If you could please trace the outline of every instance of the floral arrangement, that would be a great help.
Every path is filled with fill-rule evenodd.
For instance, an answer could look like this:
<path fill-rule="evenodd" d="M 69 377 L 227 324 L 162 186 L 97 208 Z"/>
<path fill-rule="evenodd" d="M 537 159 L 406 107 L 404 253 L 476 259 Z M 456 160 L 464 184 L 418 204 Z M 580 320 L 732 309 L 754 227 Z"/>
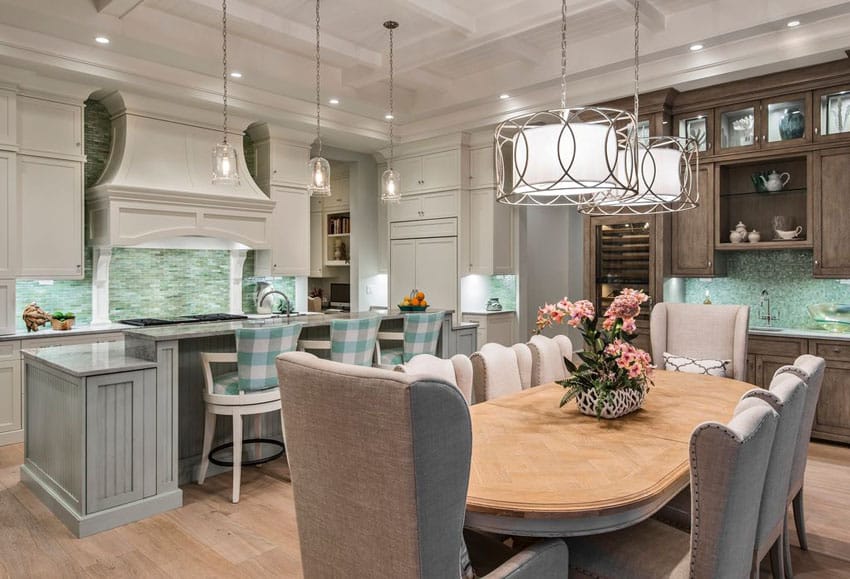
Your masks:
<path fill-rule="evenodd" d="M 570 302 L 566 297 L 555 304 L 546 304 L 538 309 L 537 326 L 538 333 L 547 327 L 566 322 L 570 326 L 580 330 L 584 341 L 584 349 L 577 354 L 583 364 L 577 365 L 570 360 L 564 360 L 572 376 L 558 383 L 568 389 L 560 401 L 560 406 L 579 396 L 579 408 L 592 407 L 596 416 L 612 417 L 636 410 L 640 405 L 650 384 L 653 366 L 650 355 L 632 344 L 636 330 L 636 319 L 641 310 L 641 305 L 650 298 L 641 290 L 624 289 L 605 311 L 601 326 L 593 304 L 587 300 Z M 611 410 L 615 407 L 626 411 L 619 414 Z M 619 401 L 624 397 L 631 401 L 630 405 Z"/>

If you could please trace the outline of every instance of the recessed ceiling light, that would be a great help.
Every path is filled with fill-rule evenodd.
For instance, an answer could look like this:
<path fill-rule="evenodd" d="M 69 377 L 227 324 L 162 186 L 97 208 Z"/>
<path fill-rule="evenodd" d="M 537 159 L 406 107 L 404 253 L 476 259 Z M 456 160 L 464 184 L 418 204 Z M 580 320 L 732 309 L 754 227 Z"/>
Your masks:
<path fill-rule="evenodd" d="M 510 95 L 506 93 L 503 93 L 499 95 L 499 97 L 501 100 L 505 100 L 510 98 Z"/>
<path fill-rule="evenodd" d="M 234 71 L 230 73 L 230 77 L 238 79 L 243 77 L 242 73 L 237 71 Z"/>
<path fill-rule="evenodd" d="M 338 105 L 340 102 L 338 98 L 332 98 L 327 102 L 332 105 Z"/>
<path fill-rule="evenodd" d="M 698 51 L 704 48 L 705 47 L 701 44 L 697 43 L 690 46 L 689 49 L 692 51 Z"/>
<path fill-rule="evenodd" d="M 802 23 L 798 20 L 792 20 L 787 23 L 787 27 L 791 28 L 799 26 Z"/>
<path fill-rule="evenodd" d="M 97 36 L 96 38 L 95 36 L 95 41 L 100 44 L 106 45 L 110 43 L 110 39 L 108 37 L 104 36 Z"/>
<path fill-rule="evenodd" d="M 394 118 L 394 116 L 393 115 L 388 113 L 389 114 L 386 114 L 384 118 L 387 120 L 393 120 Z"/>

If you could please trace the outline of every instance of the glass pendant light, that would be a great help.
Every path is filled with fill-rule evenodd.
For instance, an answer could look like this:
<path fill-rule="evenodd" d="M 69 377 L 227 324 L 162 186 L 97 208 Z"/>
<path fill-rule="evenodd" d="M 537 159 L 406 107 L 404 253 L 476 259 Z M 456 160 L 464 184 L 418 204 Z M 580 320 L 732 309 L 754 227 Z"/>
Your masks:
<path fill-rule="evenodd" d="M 387 164 L 387 168 L 382 175 L 381 200 L 387 202 L 399 202 L 401 198 L 400 174 L 392 168 L 394 149 L 394 102 L 393 98 L 394 76 L 393 45 L 393 31 L 398 28 L 399 24 L 394 21 L 386 21 L 383 25 L 389 32 L 389 66 L 390 70 L 389 83 L 389 113 L 387 117 L 389 121 L 389 130 L 390 152 Z"/>
<path fill-rule="evenodd" d="M 666 136 L 639 138 L 636 123 L 632 128 L 632 139 L 636 145 L 638 187 L 636 196 L 626 199 L 608 199 L 597 197 L 579 207 L 578 212 L 589 215 L 643 215 L 678 212 L 697 207 L 699 200 L 698 165 L 698 144 L 694 139 Z M 639 0 L 634 0 L 634 118 L 639 118 Z M 623 151 L 619 154 L 625 157 L 631 152 Z"/>
<path fill-rule="evenodd" d="M 227 1 L 222 0 L 222 17 L 223 57 L 222 61 L 223 67 L 223 134 L 221 143 L 216 144 L 212 152 L 213 170 L 212 183 L 218 185 L 239 185 L 239 179 L 237 164 L 237 155 L 236 148 L 228 143 L 228 114 L 227 110 L 228 88 L 227 55 Z"/>
<path fill-rule="evenodd" d="M 321 107 L 320 92 L 320 0 L 316 0 L 316 103 L 317 155 L 308 162 L 309 182 L 307 188 L 309 195 L 317 197 L 326 197 L 331 195 L 330 178 L 330 166 L 327 160 L 322 157 L 321 123 L 320 118 Z"/>
<path fill-rule="evenodd" d="M 591 200 L 620 200 L 636 195 L 635 145 L 630 139 L 629 128 L 636 123 L 631 113 L 611 108 L 597 107 L 568 108 L 566 102 L 566 29 L 567 17 L 566 0 L 561 0 L 561 105 L 559 109 L 541 111 L 508 119 L 496 127 L 494 148 L 497 184 L 497 202 L 513 205 L 542 206 L 580 205 Z M 617 153 L 622 149 L 631 150 L 631 155 L 622 156 Z"/>

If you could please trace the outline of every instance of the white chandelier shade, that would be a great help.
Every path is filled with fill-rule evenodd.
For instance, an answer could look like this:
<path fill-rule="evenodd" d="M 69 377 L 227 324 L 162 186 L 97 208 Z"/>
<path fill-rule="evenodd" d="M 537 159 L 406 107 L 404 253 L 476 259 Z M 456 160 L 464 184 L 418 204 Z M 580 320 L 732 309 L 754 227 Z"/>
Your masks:
<path fill-rule="evenodd" d="M 328 161 L 321 157 L 314 157 L 308 162 L 309 178 L 309 183 L 307 189 L 308 193 L 312 196 L 331 196 L 330 177 L 330 166 Z"/>
<path fill-rule="evenodd" d="M 387 202 L 399 202 L 401 199 L 401 189 L 400 176 L 398 172 L 391 168 L 389 168 L 383 172 L 382 177 L 381 200 Z"/>
<path fill-rule="evenodd" d="M 218 185 L 239 185 L 240 181 L 237 169 L 237 153 L 236 148 L 225 141 L 215 145 L 212 152 L 213 170 L 212 183 Z"/>

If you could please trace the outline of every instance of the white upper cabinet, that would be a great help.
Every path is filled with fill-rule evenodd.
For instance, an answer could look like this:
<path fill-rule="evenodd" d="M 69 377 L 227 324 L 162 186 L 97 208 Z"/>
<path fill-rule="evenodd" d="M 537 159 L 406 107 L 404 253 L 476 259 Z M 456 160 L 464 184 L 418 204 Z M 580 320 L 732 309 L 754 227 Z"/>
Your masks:
<path fill-rule="evenodd" d="M 324 240 L 323 221 L 324 217 L 322 211 L 313 211 L 310 215 L 310 268 L 309 277 L 323 277 L 324 251 Z"/>
<path fill-rule="evenodd" d="M 16 127 L 17 129 L 16 112 L 16 94 L 12 91 L 0 89 L 0 148 L 7 147 L 15 149 L 17 146 Z"/>
<path fill-rule="evenodd" d="M 0 278 L 12 276 L 15 272 L 18 241 L 18 226 L 16 211 L 16 176 L 17 170 L 15 153 L 0 151 L 0 227 L 3 227 L 0 231 Z"/>
<path fill-rule="evenodd" d="M 16 311 L 16 281 L 13 279 L 0 279 L 0 335 L 14 333 L 17 318 Z M 0 357 L 1 359 L 4 353 L 3 345 L 0 345 Z M 8 342 L 4 344 L 8 347 Z"/>
<path fill-rule="evenodd" d="M 468 227 L 469 259 L 467 273 L 486 275 L 510 274 L 515 272 L 514 248 L 515 244 L 515 213 L 512 207 L 496 202 L 494 188 L 470 190 L 469 195 L 469 212 Z"/>
<path fill-rule="evenodd" d="M 461 173 L 460 148 L 451 150 L 431 153 L 399 159 L 393 162 L 393 168 L 400 173 L 402 195 L 451 189 L 459 189 L 461 185 Z"/>
<path fill-rule="evenodd" d="M 83 260 L 84 256 L 83 235 L 83 167 L 82 162 L 32 156 L 18 155 L 18 199 L 20 258 L 19 277 L 58 279 L 62 278 L 83 279 Z"/>
<path fill-rule="evenodd" d="M 17 98 L 17 136 L 21 154 L 71 158 L 77 158 L 83 155 L 83 105 L 72 104 L 20 95 Z"/>
<path fill-rule="evenodd" d="M 437 193 L 403 196 L 399 202 L 388 204 L 388 214 L 390 222 L 407 221 L 453 217 L 458 217 L 460 208 L 459 204 L 460 194 L 456 189 Z"/>
<path fill-rule="evenodd" d="M 495 187 L 495 171 L 494 154 L 493 145 L 481 147 L 470 148 L 469 153 L 470 162 L 469 179 L 469 189 L 486 188 L 491 188 Z"/>
<path fill-rule="evenodd" d="M 309 196 L 305 190 L 288 188 L 271 185 L 270 196 L 275 203 L 271 221 L 271 238 L 272 242 L 270 250 L 271 274 L 283 276 L 306 276 L 310 274 L 311 262 L 309 249 L 311 241 Z"/>

